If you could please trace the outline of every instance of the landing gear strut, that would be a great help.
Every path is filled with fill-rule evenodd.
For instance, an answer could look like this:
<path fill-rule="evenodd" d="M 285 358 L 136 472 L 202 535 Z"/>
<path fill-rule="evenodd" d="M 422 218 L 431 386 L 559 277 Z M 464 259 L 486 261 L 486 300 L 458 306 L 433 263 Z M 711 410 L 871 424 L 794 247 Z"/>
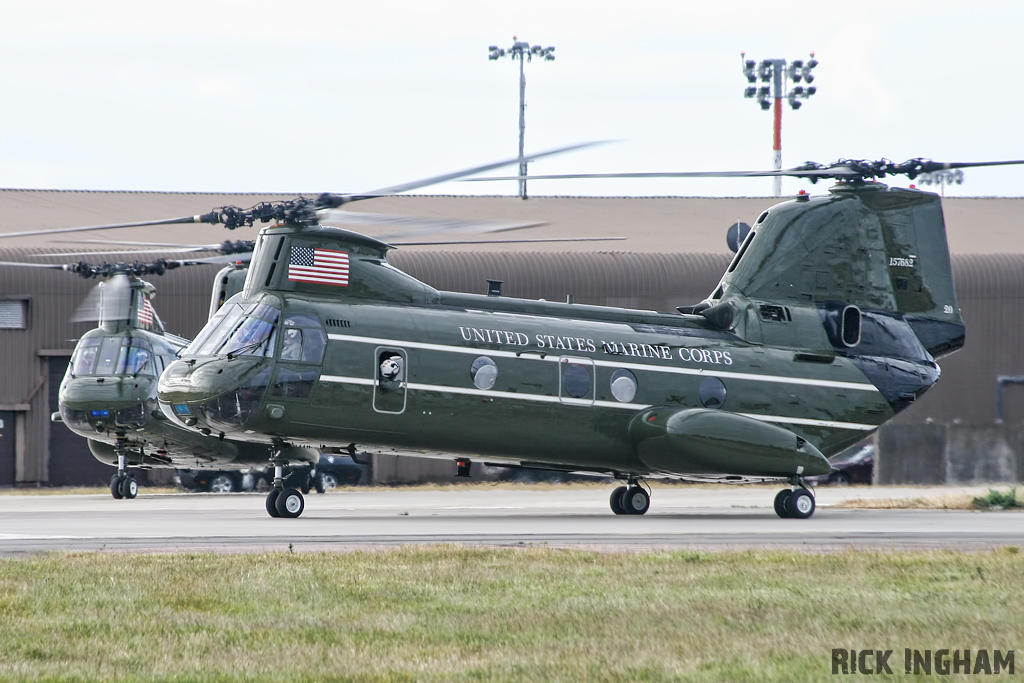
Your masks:
<path fill-rule="evenodd" d="M 266 497 L 266 510 L 271 517 L 298 518 L 304 510 L 304 500 L 302 494 L 294 488 L 284 488 L 284 462 L 275 459 L 274 464 L 275 474 L 273 482 L 273 487 Z"/>
<path fill-rule="evenodd" d="M 613 490 L 610 499 L 610 507 L 614 514 L 619 515 L 627 514 L 632 515 L 644 515 L 650 507 L 650 493 L 638 484 L 638 478 L 630 476 L 627 480 L 627 486 L 620 486 Z"/>
<path fill-rule="evenodd" d="M 777 515 L 781 518 L 792 518 L 805 519 L 812 516 L 816 508 L 815 498 L 812 492 L 807 488 L 806 483 L 802 478 L 794 478 L 791 482 L 791 489 L 784 489 L 778 492 L 774 501 L 774 508 Z"/>
<path fill-rule="evenodd" d="M 115 446 L 115 453 L 118 459 L 117 472 L 110 480 L 110 491 L 114 499 L 133 499 L 137 496 L 138 490 L 138 482 L 130 473 L 127 469 L 126 464 L 126 453 L 125 444 L 126 440 L 123 436 L 119 436 Z"/>

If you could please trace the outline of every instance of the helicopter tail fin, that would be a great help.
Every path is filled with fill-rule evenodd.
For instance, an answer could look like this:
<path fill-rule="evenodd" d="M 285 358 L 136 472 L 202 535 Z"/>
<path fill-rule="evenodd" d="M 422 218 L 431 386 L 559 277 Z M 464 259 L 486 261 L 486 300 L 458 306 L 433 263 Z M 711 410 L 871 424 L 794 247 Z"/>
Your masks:
<path fill-rule="evenodd" d="M 933 358 L 958 350 L 964 343 L 964 327 L 957 303 L 940 199 L 932 193 L 888 187 L 874 183 L 853 183 L 834 186 L 827 197 L 802 197 L 773 207 L 759 217 L 709 302 L 709 313 L 715 314 L 718 304 L 734 297 L 767 302 L 817 305 L 829 329 L 831 316 L 833 323 L 829 335 L 849 344 L 860 337 L 859 311 L 904 320 Z M 843 329 L 849 314 L 849 330 Z"/>

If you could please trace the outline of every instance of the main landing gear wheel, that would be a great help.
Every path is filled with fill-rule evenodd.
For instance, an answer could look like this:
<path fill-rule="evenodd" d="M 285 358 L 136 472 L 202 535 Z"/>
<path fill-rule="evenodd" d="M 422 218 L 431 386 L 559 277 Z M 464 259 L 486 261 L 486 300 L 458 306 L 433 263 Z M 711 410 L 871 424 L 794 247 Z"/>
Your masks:
<path fill-rule="evenodd" d="M 112 476 L 110 483 L 110 488 L 111 494 L 114 499 L 121 499 L 124 497 L 121 488 L 121 480 L 120 475 L 116 474 Z"/>
<path fill-rule="evenodd" d="M 801 487 L 792 490 L 784 489 L 777 494 L 774 501 L 774 508 L 779 518 L 790 518 L 805 519 L 812 516 L 816 508 L 816 504 L 813 494 L 805 488 Z"/>
<path fill-rule="evenodd" d="M 132 499 L 136 498 L 138 491 L 138 483 L 136 479 L 129 475 L 120 481 L 120 490 L 121 496 L 125 499 Z"/>
<path fill-rule="evenodd" d="M 779 491 L 774 500 L 774 508 L 777 515 L 781 518 L 789 518 L 790 514 L 787 505 L 793 491 L 789 489 L 784 489 Z"/>
<path fill-rule="evenodd" d="M 277 489 L 271 489 L 266 498 L 266 510 L 271 517 L 280 517 L 276 507 L 276 502 L 278 497 L 281 492 Z"/>
<path fill-rule="evenodd" d="M 300 516 L 304 509 L 304 500 L 302 495 L 298 490 L 291 488 L 287 488 L 279 493 L 275 502 L 275 506 L 279 516 L 286 518 L 296 518 Z"/>
<path fill-rule="evenodd" d="M 793 491 L 787 502 L 787 508 L 792 518 L 805 519 L 812 516 L 816 507 L 813 495 L 807 489 L 799 488 Z"/>
<path fill-rule="evenodd" d="M 637 515 L 642 515 L 646 513 L 650 506 L 650 497 L 645 489 L 639 486 L 634 486 L 629 487 L 622 496 L 621 505 L 626 514 Z"/>
<path fill-rule="evenodd" d="M 614 514 L 619 515 L 626 514 L 626 510 L 623 507 L 622 502 L 623 496 L 627 490 L 627 486 L 620 486 L 615 488 L 611 494 L 609 503 Z"/>

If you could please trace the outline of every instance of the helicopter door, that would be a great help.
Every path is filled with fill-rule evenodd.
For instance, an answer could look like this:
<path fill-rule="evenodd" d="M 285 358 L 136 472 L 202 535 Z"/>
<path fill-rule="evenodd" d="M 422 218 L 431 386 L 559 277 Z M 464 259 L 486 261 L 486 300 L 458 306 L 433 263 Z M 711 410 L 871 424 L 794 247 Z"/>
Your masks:
<path fill-rule="evenodd" d="M 373 407 L 376 412 L 394 414 L 399 414 L 405 411 L 407 389 L 407 356 L 405 350 L 396 348 L 382 347 L 377 347 L 375 354 L 375 377 L 373 397 Z"/>
<path fill-rule="evenodd" d="M 593 405 L 595 393 L 594 388 L 595 375 L 593 359 L 580 357 L 562 356 L 559 360 L 559 394 L 562 404 L 583 405 Z"/>

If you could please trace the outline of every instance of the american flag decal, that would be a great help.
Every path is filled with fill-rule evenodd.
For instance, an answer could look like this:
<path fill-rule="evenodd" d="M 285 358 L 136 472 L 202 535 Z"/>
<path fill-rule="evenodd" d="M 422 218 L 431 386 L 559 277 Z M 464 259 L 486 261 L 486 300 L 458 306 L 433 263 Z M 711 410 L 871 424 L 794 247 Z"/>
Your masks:
<path fill-rule="evenodd" d="M 153 325 L 154 319 L 154 310 L 148 298 L 143 297 L 143 301 L 138 311 L 138 321 L 140 325 Z"/>
<path fill-rule="evenodd" d="M 349 263 L 348 252 L 317 248 L 292 246 L 290 253 L 288 280 L 343 286 L 348 286 L 349 270 Z"/>

